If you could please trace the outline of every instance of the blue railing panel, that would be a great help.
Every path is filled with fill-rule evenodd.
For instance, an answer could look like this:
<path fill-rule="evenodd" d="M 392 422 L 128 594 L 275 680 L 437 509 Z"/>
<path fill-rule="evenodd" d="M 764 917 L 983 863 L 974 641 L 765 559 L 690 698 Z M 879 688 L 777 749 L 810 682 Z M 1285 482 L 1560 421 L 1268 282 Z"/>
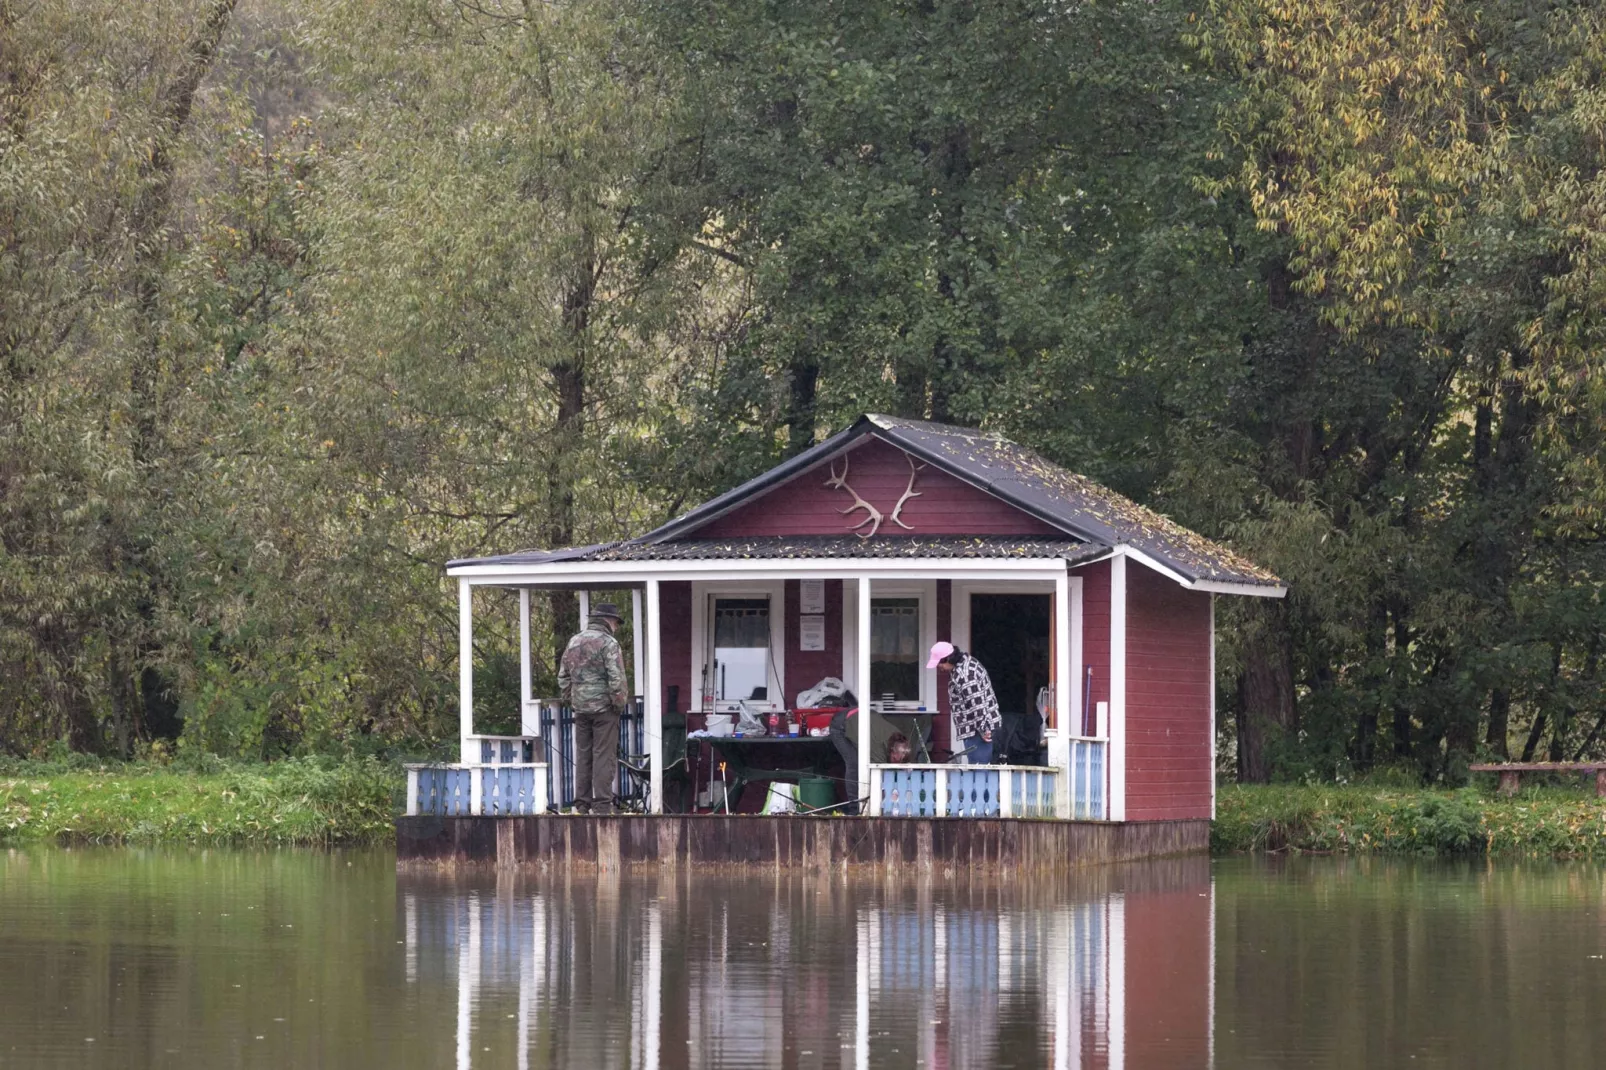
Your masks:
<path fill-rule="evenodd" d="M 909 768 L 905 769 L 882 769 L 880 785 L 880 812 L 883 816 L 924 817 L 938 816 L 939 808 L 937 797 L 937 773 L 931 769 Z"/>
<path fill-rule="evenodd" d="M 965 767 L 955 767 L 947 775 L 948 798 L 943 808 L 945 816 L 976 817 L 990 817 L 999 815 L 999 771 L 992 769 L 973 769 Z"/>
<path fill-rule="evenodd" d="M 493 767 L 479 770 L 482 780 L 482 805 L 484 814 L 494 816 L 529 815 L 534 814 L 545 808 L 545 800 L 541 800 L 539 808 L 535 796 L 535 770 L 530 768 L 510 767 Z"/>
<path fill-rule="evenodd" d="M 467 769 L 426 768 L 418 770 L 418 813 L 439 816 L 466 816 L 470 813 L 472 802 L 472 782 Z"/>
<path fill-rule="evenodd" d="M 1102 740 L 1071 740 L 1071 816 L 1076 819 L 1100 820 L 1105 818 L 1105 774 L 1107 742 Z"/>

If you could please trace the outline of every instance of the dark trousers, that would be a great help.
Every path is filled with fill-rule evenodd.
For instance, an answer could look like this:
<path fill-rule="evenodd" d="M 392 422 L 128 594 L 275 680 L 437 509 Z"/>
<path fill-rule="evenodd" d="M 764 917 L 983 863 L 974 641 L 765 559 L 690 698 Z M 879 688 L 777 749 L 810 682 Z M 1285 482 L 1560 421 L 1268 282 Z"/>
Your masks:
<path fill-rule="evenodd" d="M 844 785 L 847 790 L 847 796 L 850 801 L 860 798 L 860 787 L 858 783 L 859 764 L 857 746 L 850 734 L 850 726 L 846 712 L 839 710 L 833 717 L 828 730 L 828 736 L 845 763 Z M 856 812 L 856 805 L 848 807 L 849 812 Z"/>
<path fill-rule="evenodd" d="M 618 746 L 620 715 L 617 710 L 598 713 L 575 712 L 574 717 L 574 733 L 576 772 L 575 786 L 576 806 L 581 809 L 601 813 L 611 812 L 613 805 L 613 788 L 618 770 Z"/>

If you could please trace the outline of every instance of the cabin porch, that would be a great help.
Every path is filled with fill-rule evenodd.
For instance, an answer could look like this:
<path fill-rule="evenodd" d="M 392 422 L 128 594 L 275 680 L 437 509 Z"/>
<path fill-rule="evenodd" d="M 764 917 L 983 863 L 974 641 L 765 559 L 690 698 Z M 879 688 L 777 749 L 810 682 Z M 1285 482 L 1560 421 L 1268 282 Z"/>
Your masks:
<path fill-rule="evenodd" d="M 553 577 L 534 562 L 460 576 L 460 761 L 409 769 L 407 815 L 462 816 L 532 815 L 563 810 L 573 799 L 572 723 L 566 708 L 532 692 L 530 634 L 531 598 L 556 588 L 578 591 L 583 617 L 595 592 L 629 603 L 629 621 L 621 633 L 639 695 L 621 725 L 619 794 L 627 809 L 653 813 L 769 809 L 737 795 L 742 782 L 794 781 L 809 775 L 805 761 L 838 786 L 835 803 L 874 817 L 1018 817 L 1108 819 L 1108 710 L 1092 664 L 1081 666 L 1083 576 L 1072 574 L 1063 556 L 1032 559 L 652 562 L 580 575 L 572 564 Z M 1003 662 L 1000 701 L 1020 746 L 986 766 L 967 765 L 949 720 L 947 696 L 935 670 L 925 668 L 926 652 L 939 638 L 968 645 L 992 627 L 995 665 Z M 517 590 L 521 655 L 520 734 L 490 735 L 475 730 L 473 664 L 475 589 L 488 585 Z M 846 714 L 847 733 L 858 753 L 854 768 L 842 766 L 819 718 L 799 714 L 797 696 L 828 676 L 840 679 L 857 698 Z M 779 732 L 759 741 L 715 733 L 744 706 L 779 720 Z M 1036 610 L 1036 627 L 988 624 L 989 600 Z M 918 763 L 888 761 L 886 740 L 895 729 L 909 734 Z M 768 752 L 760 770 L 741 770 L 731 751 Z"/>

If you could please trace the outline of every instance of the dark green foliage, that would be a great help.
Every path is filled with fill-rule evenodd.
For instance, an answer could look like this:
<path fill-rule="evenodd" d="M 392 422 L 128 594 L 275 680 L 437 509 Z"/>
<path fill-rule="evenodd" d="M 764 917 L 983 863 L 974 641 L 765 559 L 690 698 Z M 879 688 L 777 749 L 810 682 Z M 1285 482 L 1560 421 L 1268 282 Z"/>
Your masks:
<path fill-rule="evenodd" d="M 1322 0 L 1295 8 L 1252 0 L 878 2 L 326 3 L 88 5 L 0 3 L 0 246 L 0 749 L 259 757 L 432 746 L 455 734 L 455 615 L 440 566 L 452 556 L 622 537 L 686 508 L 874 409 L 989 426 L 1240 548 L 1290 582 L 1287 603 L 1220 602 L 1218 660 L 1223 762 L 1243 780 L 1349 778 L 1384 766 L 1415 782 L 1458 784 L 1478 754 L 1565 758 L 1606 753 L 1606 709 L 1599 697 L 1606 392 L 1601 373 L 1602 19 L 1591 10 Z M 477 723 L 517 724 L 516 607 L 505 593 L 476 595 Z M 551 693 L 555 654 L 576 624 L 572 597 L 535 603 L 535 690 Z M 1466 814 L 1449 804 L 1413 815 L 1433 849 L 1465 841 Z M 167 105 L 220 16 L 227 22 L 183 117 Z"/>

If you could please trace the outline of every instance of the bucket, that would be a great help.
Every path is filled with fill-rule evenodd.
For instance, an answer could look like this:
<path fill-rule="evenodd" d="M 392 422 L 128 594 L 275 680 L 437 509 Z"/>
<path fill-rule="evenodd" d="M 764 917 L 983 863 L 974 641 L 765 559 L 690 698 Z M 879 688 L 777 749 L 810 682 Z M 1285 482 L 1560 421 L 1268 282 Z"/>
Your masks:
<path fill-rule="evenodd" d="M 834 785 L 830 779 L 819 777 L 801 777 L 797 785 L 797 805 L 800 810 L 811 810 L 830 806 L 836 802 Z"/>

